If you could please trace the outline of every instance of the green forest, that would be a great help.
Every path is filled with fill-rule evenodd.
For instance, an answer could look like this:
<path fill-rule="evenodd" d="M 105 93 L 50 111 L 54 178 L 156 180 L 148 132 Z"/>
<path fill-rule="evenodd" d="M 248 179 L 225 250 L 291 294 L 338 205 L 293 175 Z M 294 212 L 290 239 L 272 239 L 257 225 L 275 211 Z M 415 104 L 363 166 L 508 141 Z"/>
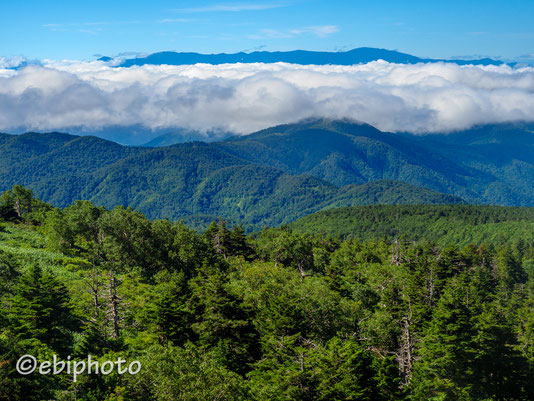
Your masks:
<path fill-rule="evenodd" d="M 0 196 L 0 401 L 63 400 L 137 400 L 141 401 L 202 400 L 534 400 L 534 238 L 532 234 L 533 212 L 527 208 L 467 206 L 378 206 L 336 209 L 315 214 L 291 224 L 246 234 L 242 226 L 215 219 L 204 232 L 195 231 L 181 222 L 149 219 L 135 209 L 118 206 L 110 210 L 81 199 L 61 210 L 41 201 L 28 189 L 17 184 Z M 54 354 L 63 359 L 136 360 L 143 366 L 138 374 L 82 374 L 74 381 L 71 375 L 18 374 L 15 365 L 20 355 L 32 354 L 40 361 L 52 360 Z"/>
<path fill-rule="evenodd" d="M 389 205 L 381 204 L 362 207 L 350 207 L 327 210 L 311 214 L 289 224 L 290 228 L 298 232 L 309 233 L 320 233 L 331 236 L 364 240 L 383 238 L 391 240 L 403 237 L 413 240 L 426 240 L 442 245 L 453 244 L 459 246 L 489 242 L 495 244 L 503 244 L 520 241 L 534 241 L 534 208 L 469 205 Z"/>

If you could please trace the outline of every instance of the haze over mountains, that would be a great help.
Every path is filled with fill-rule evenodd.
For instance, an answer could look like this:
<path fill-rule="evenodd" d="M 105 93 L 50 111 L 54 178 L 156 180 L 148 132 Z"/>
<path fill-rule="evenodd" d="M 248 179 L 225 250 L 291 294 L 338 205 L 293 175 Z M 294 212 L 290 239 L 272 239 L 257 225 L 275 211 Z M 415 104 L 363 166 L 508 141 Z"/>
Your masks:
<path fill-rule="evenodd" d="M 334 207 L 384 203 L 478 203 L 525 206 L 534 206 L 534 126 L 527 124 L 507 124 L 481 127 L 457 134 L 420 136 L 382 132 L 368 125 L 345 120 L 314 119 L 270 128 L 250 135 L 211 143 L 195 142 L 155 148 L 126 147 L 94 137 L 79 137 L 58 133 L 42 134 L 30 133 L 17 136 L 2 134 L 0 138 L 0 191 L 19 183 L 30 187 L 44 200 L 63 207 L 78 199 L 88 199 L 110 208 L 120 204 L 136 208 L 153 218 L 188 219 L 192 224 L 200 226 L 217 216 L 244 223 L 250 230 L 289 222 L 316 211 Z"/>
<path fill-rule="evenodd" d="M 210 132 L 204 133 L 194 130 L 178 129 L 157 136 L 141 145 L 147 147 L 158 147 L 169 146 L 180 143 L 196 141 L 200 140 L 208 142 L 224 139 L 233 135 L 231 133 L 223 132 Z"/>

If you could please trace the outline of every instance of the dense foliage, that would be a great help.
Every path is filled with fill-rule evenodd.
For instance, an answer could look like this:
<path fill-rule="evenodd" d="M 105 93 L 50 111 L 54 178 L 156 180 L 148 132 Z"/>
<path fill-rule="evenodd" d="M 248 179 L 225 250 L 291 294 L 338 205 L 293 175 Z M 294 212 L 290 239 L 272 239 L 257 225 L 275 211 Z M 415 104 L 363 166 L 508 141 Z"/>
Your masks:
<path fill-rule="evenodd" d="M 475 243 L 459 247 L 453 242 L 441 245 L 400 236 L 377 240 L 340 239 L 296 232 L 286 227 L 264 230 L 254 237 L 246 236 L 241 226 L 228 227 L 224 220 L 215 221 L 201 234 L 182 224 L 159 219 L 152 221 L 133 209 L 120 207 L 109 210 L 81 200 L 60 211 L 39 201 L 24 187 L 15 187 L 0 198 L 0 400 L 328 400 L 534 400 L 534 240 Z M 100 361 L 121 358 L 140 361 L 143 367 L 137 375 L 81 375 L 75 383 L 70 375 L 19 375 L 15 370 L 16 359 L 26 353 L 47 361 L 55 354 L 63 358 L 84 359 L 89 354 Z M 454 206 L 444 210 L 441 217 L 452 224 L 458 216 L 474 222 L 518 221 L 531 215 L 525 210 Z M 391 208 L 375 216 L 375 223 L 387 222 L 396 211 L 402 215 L 404 208 Z M 439 212 L 428 210 L 419 216 L 430 224 Z"/>
<path fill-rule="evenodd" d="M 402 237 L 412 240 L 425 240 L 443 245 L 452 244 L 463 246 L 472 243 L 488 243 L 499 244 L 514 243 L 518 241 L 534 241 L 534 208 L 463 205 L 402 205 L 398 206 L 374 205 L 373 206 L 340 208 L 318 212 L 298 220 L 288 225 L 297 232 L 316 233 L 337 237 L 364 240 L 384 238 L 390 240 Z"/>

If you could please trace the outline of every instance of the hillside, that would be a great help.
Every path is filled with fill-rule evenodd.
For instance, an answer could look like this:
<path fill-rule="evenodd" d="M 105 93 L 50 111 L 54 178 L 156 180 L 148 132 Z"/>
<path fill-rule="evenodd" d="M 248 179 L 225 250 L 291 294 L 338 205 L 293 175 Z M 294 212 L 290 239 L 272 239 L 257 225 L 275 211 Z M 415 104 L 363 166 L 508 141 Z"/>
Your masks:
<path fill-rule="evenodd" d="M 14 164 L 4 163 L 0 165 L 0 187 L 7 189 L 17 182 L 29 186 L 42 199 L 62 208 L 78 199 L 87 199 L 109 208 L 119 205 L 135 207 L 151 218 L 196 219 L 201 215 L 206 215 L 200 227 L 217 217 L 243 222 L 249 229 L 258 229 L 266 225 L 277 225 L 290 222 L 307 214 L 340 204 L 355 205 L 374 203 L 380 198 L 385 203 L 462 203 L 461 199 L 429 191 L 422 191 L 419 197 L 412 186 L 391 182 L 384 182 L 358 190 L 352 187 L 340 188 L 324 180 L 308 175 L 290 174 L 279 168 L 256 164 L 229 153 L 223 147 L 197 142 L 159 148 L 129 148 L 92 137 L 78 137 L 59 134 L 28 134 L 8 138 L 9 146 L 4 147 L 8 157 L 14 147 L 20 149 L 19 155 L 28 155 L 25 161 L 22 157 Z M 33 138 L 37 135 L 40 141 L 50 145 L 37 152 L 39 142 Z M 388 189 L 397 195 L 383 195 Z M 33 144 L 25 151 L 28 143 Z"/>
<path fill-rule="evenodd" d="M 341 186 L 353 183 L 359 184 L 380 179 L 398 180 L 437 191 L 456 195 L 471 203 L 478 203 L 523 206 L 534 206 L 534 124 L 505 124 L 484 126 L 450 134 L 415 135 L 406 133 L 397 134 L 382 132 L 369 125 L 346 120 L 313 119 L 293 124 L 277 126 L 247 136 L 230 139 L 220 144 L 229 152 L 242 158 L 273 166 L 295 174 L 309 174 Z"/>
<path fill-rule="evenodd" d="M 112 207 L 122 205 L 135 207 L 151 218 L 185 219 L 200 228 L 215 217 L 242 222 L 250 229 L 287 223 L 311 213 L 335 207 L 377 204 L 433 204 L 470 203 L 527 206 L 534 205 L 534 126 L 525 124 L 507 124 L 478 127 L 458 133 L 427 135 L 397 134 L 382 132 L 369 125 L 346 120 L 314 119 L 270 128 L 249 135 L 212 143 L 195 142 L 178 144 L 166 147 L 128 147 L 94 137 L 80 137 L 61 133 L 10 135 L 0 135 L 0 190 L 6 190 L 16 183 L 28 186 L 43 200 L 62 207 L 78 199 L 89 199 L 97 204 Z"/>
<path fill-rule="evenodd" d="M 302 218 L 288 225 L 297 232 L 310 233 L 323 233 L 332 236 L 362 240 L 385 238 L 392 240 L 402 237 L 410 241 L 422 240 L 443 245 L 453 244 L 461 246 L 471 243 L 499 243 L 523 241 L 534 241 L 534 208 L 528 208 L 462 205 L 449 206 L 443 205 L 396 206 L 376 205 L 372 206 L 339 208 L 319 212 Z"/>
<path fill-rule="evenodd" d="M 379 180 L 360 185 L 350 184 L 339 189 L 335 197 L 329 203 L 326 208 L 342 207 L 349 206 L 360 206 L 377 204 L 388 205 L 443 204 L 460 204 L 465 203 L 462 199 L 452 195 L 444 194 L 421 187 L 405 183 L 401 181 L 385 180 Z"/>

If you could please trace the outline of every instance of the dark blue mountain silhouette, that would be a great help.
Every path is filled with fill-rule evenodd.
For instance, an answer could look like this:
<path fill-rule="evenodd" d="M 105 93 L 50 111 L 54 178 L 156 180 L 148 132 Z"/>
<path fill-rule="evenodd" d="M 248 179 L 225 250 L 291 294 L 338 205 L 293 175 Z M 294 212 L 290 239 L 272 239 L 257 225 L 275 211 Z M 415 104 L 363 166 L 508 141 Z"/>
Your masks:
<path fill-rule="evenodd" d="M 123 67 L 148 64 L 155 65 L 185 65 L 203 63 L 216 65 L 230 63 L 267 63 L 282 62 L 306 65 L 326 65 L 330 64 L 341 65 L 349 65 L 372 62 L 381 59 L 392 63 L 413 64 L 421 62 L 436 62 L 440 61 L 456 63 L 462 65 L 470 64 L 481 65 L 500 65 L 504 62 L 487 58 L 475 60 L 460 60 L 426 59 L 391 50 L 362 47 L 344 52 L 323 52 L 299 50 L 284 52 L 277 52 L 259 51 L 248 53 L 242 52 L 230 54 L 223 53 L 217 54 L 203 54 L 187 52 L 159 52 L 140 58 L 128 59 L 118 66 Z"/>

